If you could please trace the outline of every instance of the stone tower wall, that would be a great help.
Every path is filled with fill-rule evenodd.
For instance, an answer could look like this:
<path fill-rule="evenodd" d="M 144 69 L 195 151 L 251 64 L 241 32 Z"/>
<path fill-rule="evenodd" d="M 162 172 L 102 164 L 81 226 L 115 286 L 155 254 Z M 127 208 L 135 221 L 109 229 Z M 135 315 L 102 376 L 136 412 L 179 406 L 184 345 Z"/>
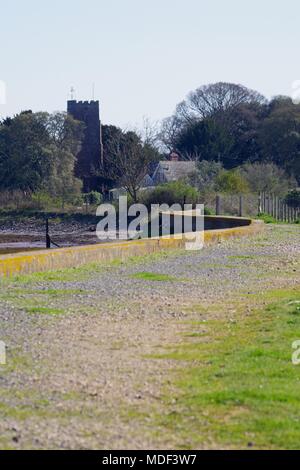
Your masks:
<path fill-rule="evenodd" d="M 102 149 L 101 130 L 99 101 L 78 101 L 73 100 L 68 101 L 67 108 L 68 113 L 75 119 L 84 123 L 85 127 L 84 138 L 81 150 L 78 156 L 76 168 L 75 170 L 76 176 L 82 179 L 84 183 L 84 191 L 99 190 L 98 185 L 98 178 L 95 177 L 95 171 L 99 170 L 101 165 L 103 152 Z"/>

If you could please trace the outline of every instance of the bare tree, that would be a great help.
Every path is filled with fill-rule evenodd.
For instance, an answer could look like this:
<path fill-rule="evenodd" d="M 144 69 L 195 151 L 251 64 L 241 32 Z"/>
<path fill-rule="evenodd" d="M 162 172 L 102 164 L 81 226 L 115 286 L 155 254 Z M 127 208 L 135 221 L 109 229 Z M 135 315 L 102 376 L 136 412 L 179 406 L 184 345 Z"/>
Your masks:
<path fill-rule="evenodd" d="M 110 142 L 110 147 L 106 161 L 105 168 L 105 176 L 115 182 L 117 186 L 126 190 L 135 202 L 137 201 L 138 193 L 148 172 L 150 163 L 157 159 L 157 152 L 147 143 L 144 144 L 139 136 L 134 132 L 130 131 L 122 134 Z"/>
<path fill-rule="evenodd" d="M 187 96 L 186 100 L 177 105 L 175 114 L 163 121 L 160 135 L 160 139 L 165 148 L 169 150 L 178 150 L 178 138 L 198 123 L 203 121 L 212 122 L 226 130 L 230 136 L 235 123 L 235 120 L 238 113 L 246 113 L 251 114 L 263 104 L 267 104 L 267 100 L 262 95 L 255 91 L 241 85 L 230 83 L 220 82 L 213 84 L 205 85 L 193 91 Z"/>
<path fill-rule="evenodd" d="M 203 119 L 221 114 L 233 109 L 243 104 L 263 104 L 267 102 L 265 98 L 259 93 L 244 86 L 236 84 L 223 82 L 213 84 L 205 85 L 197 89 L 189 94 L 186 100 L 179 104 L 176 109 L 176 114 L 178 118 L 186 122 L 190 122 L 195 119 Z"/>
<path fill-rule="evenodd" d="M 177 137 L 179 133 L 183 128 L 183 123 L 181 119 L 180 119 L 175 115 L 170 117 L 163 120 L 159 134 L 159 139 L 163 146 L 164 150 L 171 151 L 175 149 L 177 141 Z"/>
<path fill-rule="evenodd" d="M 145 144 L 149 145 L 158 150 L 159 148 L 159 122 L 157 121 L 153 121 L 148 117 L 144 116 L 143 119 L 143 123 L 141 132 L 137 131 L 137 133 L 141 138 L 144 143 Z"/>

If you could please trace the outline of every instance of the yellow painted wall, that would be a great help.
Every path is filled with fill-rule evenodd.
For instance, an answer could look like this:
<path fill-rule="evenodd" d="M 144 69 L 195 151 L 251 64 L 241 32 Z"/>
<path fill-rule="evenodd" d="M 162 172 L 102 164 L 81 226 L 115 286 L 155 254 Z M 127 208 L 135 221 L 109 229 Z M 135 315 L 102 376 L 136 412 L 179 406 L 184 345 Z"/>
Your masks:
<path fill-rule="evenodd" d="M 140 256 L 168 249 L 184 248 L 185 244 L 188 241 L 185 234 L 180 234 L 169 237 L 163 237 L 152 239 L 145 239 L 134 241 L 98 244 L 94 245 L 71 247 L 52 250 L 47 250 L 37 251 L 0 256 L 0 277 L 8 277 L 20 274 L 24 274 L 68 268 L 96 262 L 103 262 L 107 263 L 116 259 L 124 259 L 134 256 Z M 263 231 L 265 225 L 260 221 L 251 221 L 248 226 L 239 227 L 227 229 L 207 231 L 205 233 L 205 245 L 215 243 L 233 237 L 248 236 Z"/>

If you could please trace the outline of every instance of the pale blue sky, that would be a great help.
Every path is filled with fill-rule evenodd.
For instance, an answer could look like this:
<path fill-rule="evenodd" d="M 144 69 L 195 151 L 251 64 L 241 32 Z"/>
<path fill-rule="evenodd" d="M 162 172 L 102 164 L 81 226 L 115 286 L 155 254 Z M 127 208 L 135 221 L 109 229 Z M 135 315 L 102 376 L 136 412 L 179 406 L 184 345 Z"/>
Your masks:
<path fill-rule="evenodd" d="M 182 100 L 189 91 L 203 84 L 219 81 L 230 81 L 243 84 L 259 91 L 270 97 L 275 94 L 292 94 L 292 82 L 300 78 L 299 46 L 300 42 L 300 0 L 147 0 L 52 0 L 47 2 L 39 0 L 1 0 L 0 52 L 0 79 L 7 83 L 7 105 L 0 105 L 0 116 L 8 115 L 27 109 L 52 111 L 65 109 L 71 84 L 75 86 L 77 99 L 92 99 L 92 83 L 95 82 L 96 96 L 101 102 L 103 122 L 124 126 L 133 126 L 142 121 L 144 115 L 156 121 L 171 114 L 178 102 Z"/>

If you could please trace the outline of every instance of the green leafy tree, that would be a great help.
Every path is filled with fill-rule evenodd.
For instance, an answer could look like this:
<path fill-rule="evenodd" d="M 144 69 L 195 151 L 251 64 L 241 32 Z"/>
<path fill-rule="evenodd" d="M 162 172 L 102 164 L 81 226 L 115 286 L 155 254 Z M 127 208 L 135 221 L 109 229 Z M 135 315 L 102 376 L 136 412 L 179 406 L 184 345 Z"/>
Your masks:
<path fill-rule="evenodd" d="M 217 180 L 217 187 L 219 191 L 232 195 L 237 194 L 241 194 L 246 193 L 249 189 L 246 179 L 242 176 L 239 170 L 232 170 L 228 171 L 222 171 Z"/>
<path fill-rule="evenodd" d="M 80 148 L 80 144 L 83 133 L 82 124 L 63 113 L 54 113 L 56 114 L 24 112 L 11 119 L 6 119 L 0 126 L 0 189 L 12 191 L 19 190 L 32 193 L 38 192 L 42 194 L 48 193 L 51 197 L 60 199 L 63 206 L 66 202 L 70 202 L 80 192 L 81 182 L 74 175 L 74 168 L 77 154 Z"/>
<path fill-rule="evenodd" d="M 52 115 L 42 114 L 50 139 L 51 161 L 52 162 L 51 169 L 47 178 L 44 183 L 44 187 L 53 197 L 57 197 L 61 202 L 62 208 L 67 203 L 72 203 L 80 193 L 82 188 L 82 181 L 75 177 L 74 171 L 76 162 L 76 156 L 80 149 L 80 145 L 84 129 L 83 124 L 75 120 L 64 113 L 57 113 Z"/>
<path fill-rule="evenodd" d="M 51 144 L 49 135 L 40 116 L 29 112 L 18 114 L 15 118 L 5 120 L 0 126 L 0 188 L 3 190 L 20 190 L 24 192 L 34 192 L 41 188 L 51 168 L 52 163 Z"/>
<path fill-rule="evenodd" d="M 211 118 L 205 120 L 192 123 L 184 126 L 177 136 L 176 140 L 174 142 L 174 146 L 176 149 L 184 158 L 196 160 L 207 160 L 216 161 L 227 158 L 225 157 L 230 154 L 233 145 L 233 141 L 230 135 L 225 128 L 221 126 Z"/>
<path fill-rule="evenodd" d="M 294 175 L 300 182 L 300 105 L 294 104 L 290 98 L 283 97 L 279 97 L 271 101 L 268 108 L 268 113 L 260 128 L 259 135 L 259 143 L 262 149 L 262 158 L 267 161 L 272 162 L 288 171 L 290 175 Z"/>

